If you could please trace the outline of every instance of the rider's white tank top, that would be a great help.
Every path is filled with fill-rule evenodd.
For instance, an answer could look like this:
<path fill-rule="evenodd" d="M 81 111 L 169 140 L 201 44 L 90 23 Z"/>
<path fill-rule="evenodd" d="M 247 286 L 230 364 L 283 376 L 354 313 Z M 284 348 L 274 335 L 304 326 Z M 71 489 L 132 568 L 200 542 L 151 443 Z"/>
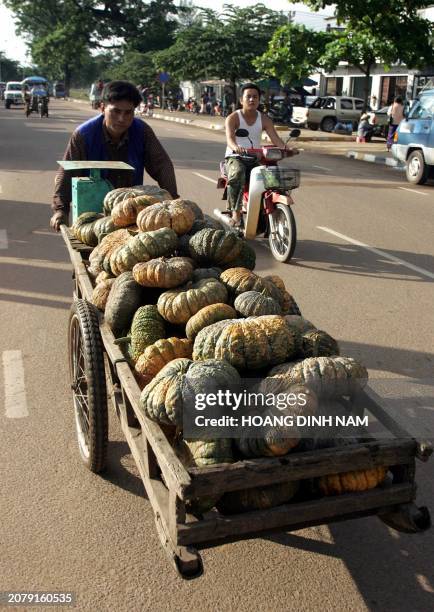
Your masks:
<path fill-rule="evenodd" d="M 262 126 L 262 120 L 261 113 L 257 110 L 257 115 L 255 123 L 252 125 L 248 125 L 245 120 L 241 110 L 237 110 L 239 121 L 239 128 L 248 130 L 250 140 L 253 142 L 253 148 L 260 148 L 261 144 L 261 139 L 263 127 Z M 236 137 L 235 139 L 237 144 L 242 147 L 248 148 L 252 147 L 251 143 L 247 137 L 242 138 Z M 233 150 L 228 147 L 226 149 L 225 157 L 234 156 Z"/>

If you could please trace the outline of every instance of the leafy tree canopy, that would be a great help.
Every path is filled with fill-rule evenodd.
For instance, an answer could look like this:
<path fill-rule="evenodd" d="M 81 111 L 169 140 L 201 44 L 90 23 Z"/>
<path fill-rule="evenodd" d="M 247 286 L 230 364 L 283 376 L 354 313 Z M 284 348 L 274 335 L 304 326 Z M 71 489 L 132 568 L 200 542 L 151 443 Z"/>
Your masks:
<path fill-rule="evenodd" d="M 268 45 L 267 51 L 253 62 L 258 71 L 265 75 L 275 77 L 285 85 L 308 76 L 319 66 L 319 59 L 324 53 L 327 43 L 331 41 L 333 35 L 328 32 L 317 32 L 309 29 L 302 25 L 292 24 L 287 24 L 277 29 Z"/>

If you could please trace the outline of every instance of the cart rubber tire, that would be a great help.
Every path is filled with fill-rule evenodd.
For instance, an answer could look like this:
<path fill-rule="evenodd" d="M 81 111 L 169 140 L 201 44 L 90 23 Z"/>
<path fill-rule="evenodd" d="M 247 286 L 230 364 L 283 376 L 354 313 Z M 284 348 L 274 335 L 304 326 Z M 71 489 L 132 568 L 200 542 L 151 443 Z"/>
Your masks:
<path fill-rule="evenodd" d="M 285 228 L 286 239 L 283 245 L 281 236 L 277 239 L 270 230 L 268 235 L 270 248 L 273 256 L 277 261 L 282 262 L 289 261 L 292 257 L 295 249 L 297 237 L 295 218 L 290 206 L 285 205 L 277 202 L 275 210 L 270 214 L 273 215 L 274 224 L 277 224 L 278 215 L 283 216 L 281 226 Z"/>
<path fill-rule="evenodd" d="M 78 444 L 81 457 L 87 468 L 94 473 L 102 472 L 106 465 L 108 437 L 108 417 L 106 383 L 103 348 L 99 327 L 98 315 L 95 307 L 84 299 L 78 299 L 73 302 L 70 313 L 68 332 L 69 364 Z"/>
<path fill-rule="evenodd" d="M 407 160 L 406 165 L 406 177 L 408 182 L 415 184 L 423 184 L 427 181 L 429 174 L 429 167 L 426 163 L 423 154 L 421 150 L 414 150 L 410 155 Z"/>

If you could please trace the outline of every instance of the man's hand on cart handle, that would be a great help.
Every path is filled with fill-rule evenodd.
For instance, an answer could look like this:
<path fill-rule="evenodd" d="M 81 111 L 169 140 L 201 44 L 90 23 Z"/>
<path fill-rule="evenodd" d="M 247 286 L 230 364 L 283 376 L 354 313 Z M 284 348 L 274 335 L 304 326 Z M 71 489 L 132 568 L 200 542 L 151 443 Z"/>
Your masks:
<path fill-rule="evenodd" d="M 57 232 L 61 231 L 60 230 L 60 226 L 63 224 L 67 224 L 68 220 L 66 215 L 62 212 L 60 211 L 56 211 L 52 216 L 50 220 L 50 227 Z"/>

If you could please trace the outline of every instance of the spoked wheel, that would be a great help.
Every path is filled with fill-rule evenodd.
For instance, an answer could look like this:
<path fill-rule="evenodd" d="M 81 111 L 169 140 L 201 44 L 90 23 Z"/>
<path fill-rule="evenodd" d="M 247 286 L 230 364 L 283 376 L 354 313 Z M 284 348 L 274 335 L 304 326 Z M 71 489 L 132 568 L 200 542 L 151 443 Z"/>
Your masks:
<path fill-rule="evenodd" d="M 104 470 L 106 462 L 108 435 L 108 422 L 106 384 L 103 351 L 98 322 L 98 316 L 94 307 L 84 299 L 75 300 L 70 311 L 68 343 L 69 347 L 69 361 L 71 385 L 73 396 L 76 429 L 80 454 L 85 465 L 93 472 L 98 473 Z"/>
<path fill-rule="evenodd" d="M 270 225 L 269 242 L 272 253 L 276 261 L 285 262 L 292 258 L 296 244 L 296 227 L 295 218 L 290 207 L 278 202 L 275 209 L 271 214 L 269 219 Z"/>

